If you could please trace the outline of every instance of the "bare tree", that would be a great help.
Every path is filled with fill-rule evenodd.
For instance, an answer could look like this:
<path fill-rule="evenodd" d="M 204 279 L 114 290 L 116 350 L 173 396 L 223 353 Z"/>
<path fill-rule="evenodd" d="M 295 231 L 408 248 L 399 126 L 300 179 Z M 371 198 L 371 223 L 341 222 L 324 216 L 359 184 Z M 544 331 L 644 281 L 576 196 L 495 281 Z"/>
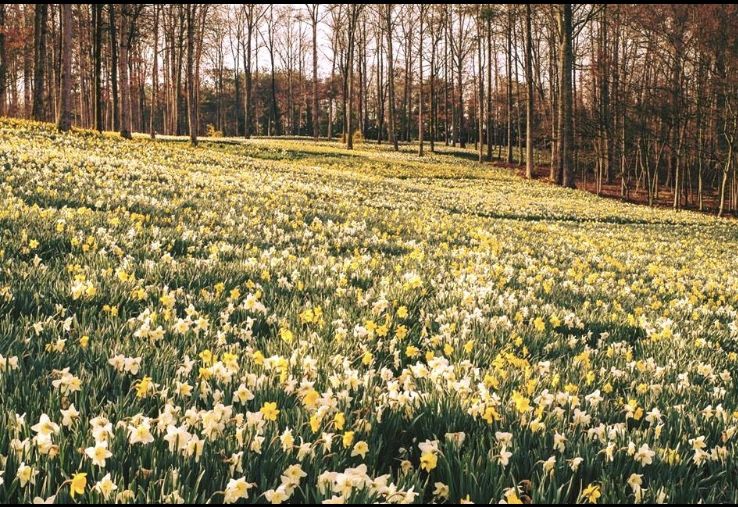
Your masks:
<path fill-rule="evenodd" d="M 423 54 L 423 44 L 424 36 L 423 25 L 427 10 L 427 4 L 419 4 L 419 59 L 418 57 L 419 65 L 418 106 L 418 133 L 419 145 L 418 152 L 419 156 L 424 156 L 424 140 L 423 107 L 423 62 L 422 58 Z"/>
<path fill-rule="evenodd" d="M 7 85 L 8 63 L 8 56 L 6 46 L 6 37 L 5 33 L 6 27 L 6 4 L 0 4 L 0 116 L 4 116 L 6 114 L 7 104 Z"/>
<path fill-rule="evenodd" d="M 573 151 L 573 96 L 572 81 L 573 61 L 572 40 L 573 36 L 572 17 L 572 4 L 560 4 L 558 12 L 559 44 L 559 108 L 559 168 L 557 176 L 557 182 L 568 187 L 574 187 L 574 171 L 572 155 Z"/>
<path fill-rule="evenodd" d="M 187 76 L 186 80 L 189 132 L 190 142 L 192 146 L 197 146 L 198 123 L 197 122 L 197 107 L 195 86 L 195 40 L 197 9 L 197 4 L 185 4 L 187 29 L 186 55 Z"/>
<path fill-rule="evenodd" d="M 533 117 L 534 100 L 532 64 L 532 8 L 530 4 L 526 4 L 526 13 L 525 24 L 526 28 L 525 43 L 525 64 L 526 90 L 527 90 L 526 99 L 526 178 L 531 179 L 533 175 L 534 165 L 533 142 L 534 142 Z"/>
<path fill-rule="evenodd" d="M 33 108 L 32 115 L 35 120 L 46 120 L 45 70 L 47 63 L 47 37 L 48 29 L 47 25 L 48 13 L 48 4 L 36 4 L 35 9 L 34 42 L 34 68 L 33 91 Z"/>
<path fill-rule="evenodd" d="M 349 4 L 347 13 L 348 19 L 347 31 L 348 53 L 347 73 L 348 83 L 347 106 L 346 120 L 347 122 L 347 134 L 346 145 L 347 149 L 353 149 L 353 118 L 354 86 L 354 72 L 355 46 L 357 27 L 359 16 L 363 9 L 363 5 L 359 4 Z"/>
<path fill-rule="evenodd" d="M 389 131 L 389 135 L 395 151 L 399 151 L 396 127 L 395 102 L 395 85 L 393 61 L 394 60 L 393 45 L 394 24 L 393 21 L 393 8 L 392 4 L 385 4 L 384 9 L 385 32 L 387 36 L 387 57 L 388 69 L 387 74 L 389 90 L 389 116 L 388 121 Z"/>
<path fill-rule="evenodd" d="M 93 20 L 93 30 L 94 44 L 93 49 L 94 71 L 94 106 L 95 128 L 101 133 L 104 129 L 104 122 L 102 92 L 102 22 L 103 4 L 95 4 L 92 6 Z"/>
<path fill-rule="evenodd" d="M 57 124 L 57 128 L 63 132 L 70 131 L 73 114 L 71 108 L 72 64 L 72 4 L 61 4 L 62 14 L 62 45 L 61 68 L 61 96 L 60 112 Z"/>
<path fill-rule="evenodd" d="M 129 36 L 131 11 L 130 4 L 121 4 L 121 19 L 120 30 L 121 34 L 119 46 L 118 72 L 120 97 L 120 135 L 124 138 L 131 139 L 130 97 L 129 66 L 128 56 L 129 54 L 130 38 Z"/>
<path fill-rule="evenodd" d="M 159 84 L 159 30 L 160 8 L 159 4 L 154 6 L 153 55 L 152 82 L 151 103 L 149 122 L 149 130 L 151 139 L 155 139 L 156 135 L 155 124 L 155 120 L 157 115 Z"/>
<path fill-rule="evenodd" d="M 111 64 L 110 74 L 112 97 L 112 129 L 118 131 L 120 127 L 120 120 L 118 70 L 119 64 L 118 60 L 119 52 L 117 36 L 117 27 L 116 4 L 108 4 L 110 42 Z"/>
<path fill-rule="evenodd" d="M 306 4 L 311 23 L 312 35 L 312 114 L 313 136 L 316 141 L 319 139 L 320 133 L 319 116 L 318 93 L 318 26 L 319 20 L 320 4 Z"/>
<path fill-rule="evenodd" d="M 245 37 L 245 43 L 242 48 L 243 52 L 245 75 L 245 95 L 244 99 L 245 109 L 244 138 L 250 138 L 252 132 L 254 111 L 253 100 L 252 67 L 252 58 L 253 52 L 252 43 L 258 31 L 260 22 L 267 11 L 267 9 L 258 4 L 243 4 L 244 19 L 247 24 L 243 33 Z M 268 8 L 271 12 L 272 7 Z"/>

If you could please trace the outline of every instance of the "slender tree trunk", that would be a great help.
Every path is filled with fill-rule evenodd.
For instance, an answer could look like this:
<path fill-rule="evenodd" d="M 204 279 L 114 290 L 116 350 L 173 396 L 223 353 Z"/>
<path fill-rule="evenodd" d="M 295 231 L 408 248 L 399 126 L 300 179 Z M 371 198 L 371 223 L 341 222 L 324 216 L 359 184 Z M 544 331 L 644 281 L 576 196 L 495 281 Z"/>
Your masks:
<path fill-rule="evenodd" d="M 396 130 L 395 117 L 395 90 L 393 61 L 394 57 L 393 50 L 392 4 L 385 4 L 385 15 L 387 38 L 388 83 L 389 85 L 389 116 L 388 120 L 389 130 L 389 135 L 395 151 L 399 150 Z"/>
<path fill-rule="evenodd" d="M 93 28 L 94 44 L 93 48 L 94 72 L 94 105 L 95 128 L 101 133 L 104 129 L 104 122 L 102 96 L 102 16 L 103 4 L 93 4 L 92 8 L 93 12 Z"/>
<path fill-rule="evenodd" d="M 510 164 L 513 162 L 512 123 L 512 35 L 513 23 L 512 6 L 508 5 L 506 36 L 507 52 L 506 50 L 507 78 L 507 126 L 507 163 Z"/>
<path fill-rule="evenodd" d="M 119 67 L 118 71 L 119 77 L 120 99 L 120 135 L 124 138 L 131 139 L 130 92 L 129 73 L 129 64 L 128 60 L 129 52 L 129 18 L 130 14 L 129 9 L 129 4 L 121 4 L 121 34 L 119 46 Z"/>
<path fill-rule="evenodd" d="M 157 114 L 158 100 L 158 91 L 159 61 L 158 55 L 159 47 L 159 25 L 160 5 L 154 5 L 154 38 L 152 78 L 152 86 L 151 109 L 149 121 L 149 129 L 151 140 L 156 138 L 155 119 Z"/>
<path fill-rule="evenodd" d="M 270 60 L 271 78 L 271 101 L 272 117 L 274 128 L 274 135 L 281 136 L 280 115 L 278 107 L 277 98 L 276 76 L 275 71 L 276 70 L 274 52 L 275 54 L 275 23 L 273 15 L 273 4 L 271 4 L 269 8 L 270 10 L 268 32 L 268 51 Z"/>
<path fill-rule="evenodd" d="M 7 85 L 8 63 L 8 58 L 5 41 L 6 19 L 6 4 L 0 4 L 0 116 L 5 116 L 7 113 Z"/>
<path fill-rule="evenodd" d="M 419 145 L 418 152 L 419 156 L 424 156 L 424 136 L 423 113 L 423 63 L 422 59 L 423 55 L 423 41 L 424 35 L 423 26 L 425 10 L 426 8 L 424 4 L 419 4 L 419 50 L 418 54 L 419 70 L 418 97 L 418 133 Z"/>
<path fill-rule="evenodd" d="M 430 124 L 431 128 L 430 137 L 430 147 L 431 153 L 435 153 L 435 143 L 437 135 L 438 126 L 436 89 L 435 85 L 436 77 L 436 63 L 437 44 L 439 39 L 433 31 L 437 28 L 435 18 L 435 10 L 431 7 L 431 16 L 429 28 L 432 39 L 430 70 L 430 91 L 431 119 Z"/>
<path fill-rule="evenodd" d="M 319 116 L 318 93 L 318 54 L 317 47 L 318 41 L 317 36 L 318 14 L 320 4 L 314 4 L 312 14 L 312 54 L 313 60 L 312 107 L 313 136 L 316 141 L 319 139 L 320 133 Z"/>
<path fill-rule="evenodd" d="M 46 120 L 46 102 L 45 85 L 46 87 L 45 71 L 47 63 L 47 34 L 48 4 L 36 4 L 35 9 L 34 44 L 34 75 L 33 98 L 33 108 L 32 113 L 33 119 L 40 121 Z"/>
<path fill-rule="evenodd" d="M 35 36 L 33 47 L 25 47 L 23 53 L 23 85 L 24 93 L 24 118 L 32 118 L 33 96 L 32 97 L 33 84 L 33 65 L 35 54 Z"/>
<path fill-rule="evenodd" d="M 457 114 L 457 142 L 462 149 L 466 147 L 464 110 L 463 95 L 463 80 L 464 46 L 463 42 L 464 36 L 464 20 L 461 13 L 461 7 L 459 7 L 458 47 L 457 76 L 458 91 Z"/>
<path fill-rule="evenodd" d="M 377 143 L 381 144 L 384 133 L 384 115 L 385 99 L 383 73 L 384 69 L 383 52 L 384 51 L 383 42 L 382 23 L 379 23 L 375 34 L 377 47 L 376 48 L 376 77 L 377 114 Z"/>
<path fill-rule="evenodd" d="M 346 145 L 347 149 L 353 149 L 353 131 L 354 127 L 353 120 L 355 87 L 354 86 L 354 69 L 355 57 L 356 35 L 358 19 L 361 11 L 361 6 L 353 4 L 348 6 L 348 24 L 347 31 L 348 38 L 347 73 L 346 77 L 347 81 L 346 121 L 347 121 L 346 136 L 347 134 Z"/>
<path fill-rule="evenodd" d="M 555 30 L 551 29 L 548 41 L 549 51 L 549 62 L 550 88 L 551 88 L 550 97 L 551 133 L 551 161 L 549 177 L 551 182 L 560 183 L 559 126 L 559 84 L 557 52 L 559 43 L 555 36 Z"/>
<path fill-rule="evenodd" d="M 574 140 L 573 135 L 573 100 L 572 77 L 573 56 L 572 49 L 572 4 L 561 4 L 559 10 L 560 54 L 560 66 L 559 70 L 560 88 L 559 98 L 560 104 L 559 132 L 560 142 L 559 154 L 560 162 L 560 183 L 567 187 L 574 188 L 574 168 L 572 163 L 573 147 Z"/>
<path fill-rule="evenodd" d="M 444 9 L 444 138 L 445 146 L 449 146 L 450 142 L 449 113 L 449 42 L 450 8 L 447 3 Z"/>
<path fill-rule="evenodd" d="M 486 25 L 487 31 L 486 35 L 487 41 L 487 109 L 486 113 L 487 129 L 487 160 L 491 161 L 493 157 L 493 146 L 494 142 L 493 137 L 493 92 L 492 69 L 492 60 L 493 56 L 492 45 L 492 14 L 488 12 Z"/>
<path fill-rule="evenodd" d="M 526 119 L 526 178 L 532 179 L 534 169 L 533 146 L 533 110 L 534 106 L 533 85 L 532 62 L 532 19 L 531 4 L 526 4 L 526 55 L 525 55 L 527 98 Z"/>
<path fill-rule="evenodd" d="M 477 14 L 476 24 L 477 34 L 477 46 L 478 74 L 477 78 L 478 82 L 478 102 L 477 121 L 478 133 L 477 137 L 478 145 L 478 162 L 482 163 L 484 156 L 484 138 L 483 134 L 484 124 L 484 101 L 485 97 L 484 90 L 484 70 L 482 29 L 481 8 L 477 7 Z"/>
<path fill-rule="evenodd" d="M 197 6 L 189 3 L 186 7 L 187 22 L 186 63 L 186 70 L 187 76 L 186 80 L 189 134 L 190 142 L 192 146 L 197 146 L 197 136 L 198 132 L 197 111 L 195 74 L 194 70 L 195 48 L 195 28 L 197 13 Z"/>
<path fill-rule="evenodd" d="M 518 38 L 518 30 L 516 22 L 513 26 L 513 36 L 516 40 L 516 44 L 514 49 L 515 53 L 515 68 L 514 72 L 515 80 L 515 91 L 516 95 L 515 106 L 517 121 L 516 138 L 518 149 L 518 165 L 523 166 L 523 148 L 522 125 L 522 118 L 520 100 L 521 94 L 518 63 L 520 59 L 517 42 L 523 37 Z M 523 46 L 525 45 L 525 41 L 523 41 Z"/>
<path fill-rule="evenodd" d="M 62 22 L 61 26 L 62 32 L 61 77 L 61 89 L 60 112 L 57 124 L 58 130 L 65 132 L 69 131 L 71 127 L 72 119 L 73 114 L 71 110 L 71 95 L 72 77 L 71 73 L 72 55 L 72 4 L 60 4 L 62 15 Z"/>
<path fill-rule="evenodd" d="M 330 83 L 329 90 L 328 116 L 327 135 L 328 141 L 332 140 L 334 124 L 334 108 L 333 110 L 335 95 L 334 85 L 336 62 L 335 50 L 334 52 L 334 56 L 331 63 Z M 336 39 L 336 35 L 334 32 L 333 41 L 333 48 L 335 49 L 337 45 Z"/>
<path fill-rule="evenodd" d="M 111 69 L 111 78 L 113 118 L 113 130 L 117 132 L 120 128 L 120 116 L 118 80 L 118 66 L 119 68 L 118 55 L 119 51 L 117 39 L 115 4 L 108 4 L 110 35 Z"/>
<path fill-rule="evenodd" d="M 722 176 L 720 184 L 719 197 L 719 202 L 718 217 L 722 217 L 724 213 L 725 209 L 725 193 L 728 176 L 731 171 L 733 160 L 733 142 L 728 143 L 728 151 L 725 163 L 725 166 L 722 172 Z"/>
<path fill-rule="evenodd" d="M 252 98 L 252 72 L 251 68 L 252 48 L 253 26 L 251 21 L 249 21 L 246 46 L 244 53 L 245 67 L 245 115 L 244 136 L 247 140 L 251 137 L 252 126 L 253 109 Z"/>

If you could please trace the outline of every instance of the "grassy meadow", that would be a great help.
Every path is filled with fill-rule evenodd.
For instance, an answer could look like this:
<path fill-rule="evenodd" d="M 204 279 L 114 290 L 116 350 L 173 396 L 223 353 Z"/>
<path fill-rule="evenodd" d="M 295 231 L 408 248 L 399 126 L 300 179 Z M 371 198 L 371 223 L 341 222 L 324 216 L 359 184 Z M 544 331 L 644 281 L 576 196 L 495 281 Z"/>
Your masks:
<path fill-rule="evenodd" d="M 632 205 L 522 179 L 505 170 L 479 164 L 453 150 L 424 157 L 363 144 L 350 153 L 335 143 L 295 140 L 203 141 L 198 149 L 174 140 L 123 139 L 89 132 L 60 134 L 50 125 L 3 119 L 0 123 L 0 501 L 283 503 L 737 502 L 738 356 L 738 226 L 732 220 Z"/>

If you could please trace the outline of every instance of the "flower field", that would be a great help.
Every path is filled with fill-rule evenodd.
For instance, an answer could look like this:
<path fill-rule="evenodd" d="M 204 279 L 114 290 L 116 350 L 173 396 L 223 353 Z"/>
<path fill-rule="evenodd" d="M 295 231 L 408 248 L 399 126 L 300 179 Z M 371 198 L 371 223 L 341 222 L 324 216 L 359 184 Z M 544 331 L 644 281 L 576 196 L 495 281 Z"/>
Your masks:
<path fill-rule="evenodd" d="M 125 140 L 86 132 L 60 135 L 49 125 L 0 119 L 0 501 L 338 503 L 738 502 L 738 396 L 734 380 L 738 367 L 738 226 L 732 221 L 629 205 L 520 178 L 449 152 L 425 157 L 364 145 L 351 153 L 329 143 L 266 140 L 205 142 L 197 149 L 176 141 Z"/>

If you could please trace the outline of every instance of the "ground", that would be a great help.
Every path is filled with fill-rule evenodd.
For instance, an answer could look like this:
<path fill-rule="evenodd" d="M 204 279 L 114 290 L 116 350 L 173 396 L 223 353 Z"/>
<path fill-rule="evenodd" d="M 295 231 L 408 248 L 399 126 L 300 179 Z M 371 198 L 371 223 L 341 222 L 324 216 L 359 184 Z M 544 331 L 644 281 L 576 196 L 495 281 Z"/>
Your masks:
<path fill-rule="evenodd" d="M 0 119 L 0 502 L 23 502 L 55 496 L 56 501 L 291 501 L 539 502 L 738 501 L 735 464 L 738 268 L 734 262 L 738 238 L 736 222 L 688 212 L 652 209 L 522 179 L 509 171 L 476 164 L 454 151 L 424 157 L 361 145 L 352 153 L 335 144 L 293 140 L 203 141 L 197 149 L 175 140 L 122 139 L 88 132 L 61 135 L 48 125 Z"/>

